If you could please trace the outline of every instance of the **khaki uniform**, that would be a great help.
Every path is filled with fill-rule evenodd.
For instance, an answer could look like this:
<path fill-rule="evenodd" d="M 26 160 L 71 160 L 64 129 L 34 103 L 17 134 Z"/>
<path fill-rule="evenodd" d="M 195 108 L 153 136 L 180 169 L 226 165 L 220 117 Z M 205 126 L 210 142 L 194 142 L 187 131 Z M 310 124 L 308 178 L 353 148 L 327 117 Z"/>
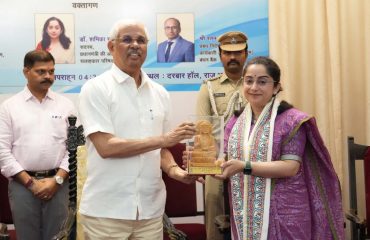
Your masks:
<path fill-rule="evenodd" d="M 202 84 L 198 95 L 196 111 L 198 115 L 223 116 L 228 108 L 230 112 L 229 116 L 232 116 L 234 109 L 238 107 L 233 105 L 238 105 L 245 106 L 245 100 L 243 96 L 242 83 L 242 78 L 236 83 L 228 78 L 224 72 L 223 74 L 217 77 L 207 80 Z M 216 216 L 225 214 L 224 207 L 223 181 L 214 178 L 206 175 L 205 192 L 205 216 L 207 235 L 207 240 L 222 240 L 223 236 L 219 231 L 214 223 Z M 207 81 L 210 82 L 211 90 L 212 91 L 216 109 L 214 110 L 211 103 L 212 96 L 210 96 Z M 231 98 L 235 100 L 232 104 L 231 109 L 228 105 Z M 234 94 L 235 92 L 239 92 L 239 94 Z M 215 131 L 218 131 L 217 126 Z M 225 118 L 225 125 L 227 121 Z"/>

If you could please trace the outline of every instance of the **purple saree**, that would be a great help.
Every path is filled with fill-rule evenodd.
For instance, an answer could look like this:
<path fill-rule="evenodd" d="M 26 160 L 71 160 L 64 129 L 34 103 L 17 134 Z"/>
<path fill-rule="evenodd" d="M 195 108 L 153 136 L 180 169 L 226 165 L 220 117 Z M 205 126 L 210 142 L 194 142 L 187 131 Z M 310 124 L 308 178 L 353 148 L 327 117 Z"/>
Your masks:
<path fill-rule="evenodd" d="M 272 129 L 273 137 L 272 150 L 270 155 L 271 161 L 280 160 L 282 155 L 292 155 L 300 157 L 301 164 L 300 169 L 294 177 L 271 179 L 271 185 L 265 185 L 268 193 L 266 197 L 259 193 L 258 177 L 252 176 L 245 176 L 241 173 L 233 176 L 230 180 L 230 217 L 232 236 L 232 240 L 257 239 L 269 239 L 273 240 L 300 239 L 344 239 L 344 224 L 339 181 L 335 172 L 328 152 L 320 135 L 314 119 L 309 117 L 304 113 L 292 108 L 276 116 Z M 251 125 L 251 120 L 244 113 L 238 118 L 232 117 L 225 128 L 225 146 L 229 145 L 229 156 L 246 156 L 242 154 L 246 141 L 241 137 L 245 125 Z M 261 150 L 261 146 L 267 148 L 263 141 L 259 142 L 258 138 L 264 138 L 263 134 L 258 134 L 256 129 L 254 142 L 258 142 L 258 155 Z M 253 151 L 251 150 L 250 160 L 253 161 Z M 247 129 L 251 134 L 253 126 Z M 263 213 L 268 214 L 267 218 L 262 217 Z M 262 195 L 262 200 L 256 202 Z M 245 161 L 242 157 L 237 159 Z M 234 153 L 240 151 L 241 153 Z"/>

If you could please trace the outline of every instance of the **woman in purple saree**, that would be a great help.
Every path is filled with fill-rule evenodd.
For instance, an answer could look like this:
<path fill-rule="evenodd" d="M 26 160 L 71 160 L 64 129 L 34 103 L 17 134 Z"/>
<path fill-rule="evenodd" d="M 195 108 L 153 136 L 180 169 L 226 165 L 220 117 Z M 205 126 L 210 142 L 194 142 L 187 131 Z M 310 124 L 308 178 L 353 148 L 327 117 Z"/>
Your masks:
<path fill-rule="evenodd" d="M 266 57 L 256 57 L 247 64 L 244 74 L 244 95 L 249 102 L 239 117 L 234 116 L 225 127 L 225 145 L 227 149 L 229 161 L 223 163 L 223 174 L 215 176 L 224 179 L 230 177 L 230 219 L 232 236 L 232 240 L 287 239 L 324 239 L 344 239 L 344 224 L 341 199 L 340 185 L 328 152 L 320 135 L 314 119 L 285 102 L 281 102 L 276 96 L 281 89 L 280 80 L 280 69 L 274 61 Z"/>

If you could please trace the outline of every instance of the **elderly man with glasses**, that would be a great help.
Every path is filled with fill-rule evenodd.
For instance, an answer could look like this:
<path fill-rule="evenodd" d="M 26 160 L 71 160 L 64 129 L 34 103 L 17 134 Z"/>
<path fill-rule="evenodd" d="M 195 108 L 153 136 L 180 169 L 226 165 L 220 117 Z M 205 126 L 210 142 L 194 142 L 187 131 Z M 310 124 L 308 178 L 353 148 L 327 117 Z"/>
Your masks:
<path fill-rule="evenodd" d="M 141 68 L 147 56 L 148 33 L 143 24 L 134 20 L 120 20 L 113 26 L 108 43 L 108 48 L 113 58 L 113 64 L 111 69 L 89 81 L 83 86 L 80 94 L 79 109 L 87 140 L 88 155 L 87 168 L 87 178 L 83 189 L 80 207 L 85 236 L 90 239 L 163 239 L 162 217 L 164 212 L 166 192 L 161 173 L 161 169 L 173 178 L 186 183 L 194 182 L 195 178 L 190 176 L 176 164 L 170 152 L 165 148 L 172 146 L 181 141 L 192 137 L 195 133 L 195 127 L 190 123 L 181 124 L 173 130 L 169 130 L 171 103 L 168 92 L 160 85 L 151 80 Z"/>

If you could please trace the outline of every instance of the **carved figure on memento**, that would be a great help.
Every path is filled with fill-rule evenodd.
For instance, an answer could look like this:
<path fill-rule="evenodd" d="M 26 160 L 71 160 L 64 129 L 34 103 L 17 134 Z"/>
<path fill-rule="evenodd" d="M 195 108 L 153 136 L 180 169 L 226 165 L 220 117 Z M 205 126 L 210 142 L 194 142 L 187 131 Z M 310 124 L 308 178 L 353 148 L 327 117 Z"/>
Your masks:
<path fill-rule="evenodd" d="M 213 166 L 216 159 L 216 153 L 217 155 L 216 146 L 216 141 L 212 133 L 213 125 L 209 121 L 205 120 L 201 120 L 196 123 L 196 127 L 197 133 L 194 138 L 194 148 L 191 154 L 191 165 L 195 166 L 199 165 L 204 166 Z"/>

